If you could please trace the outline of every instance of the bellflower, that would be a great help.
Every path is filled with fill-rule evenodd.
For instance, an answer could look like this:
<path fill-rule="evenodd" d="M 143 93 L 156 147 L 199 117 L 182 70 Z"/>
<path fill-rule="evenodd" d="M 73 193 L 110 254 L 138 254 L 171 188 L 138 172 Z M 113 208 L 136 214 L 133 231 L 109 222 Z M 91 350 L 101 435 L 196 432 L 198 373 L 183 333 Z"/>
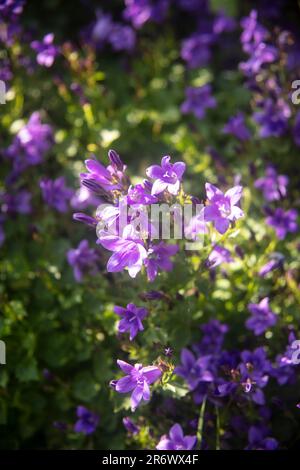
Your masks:
<path fill-rule="evenodd" d="M 53 45 L 54 36 L 53 32 L 45 35 L 42 41 L 32 41 L 31 46 L 37 53 L 37 61 L 39 65 L 47 67 L 51 67 L 53 64 L 55 59 L 58 54 L 59 48 Z"/>
<path fill-rule="evenodd" d="M 196 33 L 183 41 L 181 48 L 181 56 L 184 61 L 187 62 L 188 67 L 192 69 L 200 67 L 207 65 L 211 58 L 211 46 L 215 39 L 215 35 L 208 33 Z"/>
<path fill-rule="evenodd" d="M 114 26 L 114 24 L 112 20 L 111 15 L 107 14 L 104 14 L 101 10 L 97 10 L 96 13 L 96 20 L 94 24 L 92 25 L 91 36 L 93 40 L 96 44 L 100 44 L 108 40 Z"/>
<path fill-rule="evenodd" d="M 219 320 L 215 319 L 211 319 L 206 323 L 201 326 L 203 336 L 201 340 L 198 344 L 194 345 L 194 349 L 198 354 L 200 356 L 212 354 L 212 355 L 216 355 L 221 351 L 226 333 L 227 333 L 229 328 L 226 324 L 222 324 Z"/>
<path fill-rule="evenodd" d="M 215 245 L 207 260 L 207 264 L 209 268 L 214 268 L 223 263 L 229 263 L 233 261 L 231 256 L 230 251 L 225 248 L 218 245 Z"/>
<path fill-rule="evenodd" d="M 20 190 L 10 194 L 8 193 L 0 193 L 0 200 L 1 210 L 3 214 L 11 215 L 20 214 L 30 214 L 32 209 L 31 204 L 31 194 L 26 190 Z"/>
<path fill-rule="evenodd" d="M 131 419 L 131 418 L 127 416 L 128 417 L 124 417 L 122 421 L 124 426 L 128 432 L 130 434 L 131 434 L 135 435 L 139 433 L 140 429 Z"/>
<path fill-rule="evenodd" d="M 157 244 L 152 244 L 148 251 L 148 257 L 145 264 L 147 271 L 147 275 L 150 282 L 154 281 L 158 273 L 159 269 L 163 271 L 171 271 L 173 268 L 173 264 L 170 257 L 175 255 L 178 252 L 179 248 L 177 245 L 168 245 L 162 241 Z"/>
<path fill-rule="evenodd" d="M 246 395 L 244 396 L 251 400 L 258 405 L 265 405 L 265 397 L 262 389 L 267 385 L 271 368 L 271 363 L 267 360 L 265 350 L 261 347 L 252 352 L 246 350 L 241 353 L 240 357 L 241 361 L 236 367 L 232 367 L 230 371 L 231 375 L 231 381 L 224 380 L 223 383 L 220 383 L 217 388 L 220 396 L 224 396 L 233 395 L 238 390 L 242 390 Z"/>
<path fill-rule="evenodd" d="M 119 24 L 115 24 L 109 37 L 110 44 L 115 51 L 131 51 L 135 48 L 136 36 L 135 32 L 130 26 Z"/>
<path fill-rule="evenodd" d="M 162 450 L 192 450 L 197 442 L 197 436 L 184 436 L 183 431 L 180 425 L 176 423 L 172 427 L 169 432 L 169 436 L 162 436 L 159 442 L 155 449 Z"/>
<path fill-rule="evenodd" d="M 78 406 L 76 411 L 78 419 L 74 426 L 74 431 L 77 433 L 82 433 L 86 435 L 89 435 L 95 432 L 99 422 L 99 416 L 95 413 L 92 412 L 85 407 L 83 406 Z"/>
<path fill-rule="evenodd" d="M 262 66 L 266 64 L 273 63 L 278 57 L 278 50 L 274 46 L 263 43 L 260 43 L 252 47 L 250 58 L 247 61 L 240 64 L 240 69 L 248 76 L 254 76 L 258 74 L 261 70 Z"/>
<path fill-rule="evenodd" d="M 272 311 L 269 306 L 269 299 L 270 298 L 266 297 L 257 304 L 250 303 L 248 306 L 248 310 L 250 311 L 252 316 L 246 321 L 246 326 L 249 330 L 253 330 L 254 334 L 258 336 L 262 334 L 269 328 L 275 325 L 277 321 L 277 316 Z"/>
<path fill-rule="evenodd" d="M 276 103 L 271 98 L 264 100 L 261 109 L 253 114 L 253 118 L 260 127 L 259 133 L 260 137 L 264 138 L 273 137 L 279 137 L 283 135 L 287 130 L 288 126 L 288 120 L 291 116 L 291 112 L 290 108 L 286 102 L 282 99 L 279 99 Z"/>
<path fill-rule="evenodd" d="M 6 152 L 6 155 L 13 160 L 14 171 L 20 172 L 24 170 L 27 166 L 39 164 L 42 161 L 45 154 L 49 149 L 53 141 L 53 134 L 52 129 L 49 125 L 41 123 L 41 117 L 39 112 L 34 112 L 30 117 L 27 124 L 20 129 L 13 142 L 8 148 Z"/>
<path fill-rule="evenodd" d="M 144 327 L 143 328 L 142 320 L 147 316 L 149 312 L 146 308 L 138 307 L 132 303 L 129 303 L 126 308 L 119 306 L 114 306 L 114 311 L 121 319 L 118 324 L 118 330 L 120 333 L 129 332 L 130 336 L 129 337 L 130 341 L 132 341 L 139 331 L 143 331 Z"/>
<path fill-rule="evenodd" d="M 59 177 L 54 180 L 47 178 L 43 178 L 40 182 L 40 186 L 42 193 L 44 201 L 51 207 L 55 209 L 60 212 L 67 212 L 70 201 L 74 193 L 74 191 L 66 186 L 64 177 Z"/>
<path fill-rule="evenodd" d="M 249 130 L 245 124 L 245 120 L 244 115 L 243 113 L 238 113 L 238 114 L 230 118 L 227 124 L 224 126 L 223 131 L 226 134 L 230 134 L 242 141 L 246 141 L 250 139 L 251 135 L 250 131 Z"/>
<path fill-rule="evenodd" d="M 297 339 L 294 332 L 290 332 L 288 339 L 288 344 L 284 353 L 276 356 L 275 364 L 273 365 L 271 370 L 270 375 L 276 379 L 279 385 L 294 384 L 296 380 L 297 374 L 296 368 L 297 364 L 294 363 L 293 359 L 296 349 L 293 347 L 294 343 Z"/>
<path fill-rule="evenodd" d="M 101 200 L 89 191 L 87 187 L 81 186 L 75 193 L 72 197 L 70 203 L 72 208 L 77 210 L 81 210 L 85 209 L 90 206 L 97 206 L 100 204 Z"/>
<path fill-rule="evenodd" d="M 268 216 L 266 220 L 266 223 L 274 228 L 277 236 L 280 240 L 284 239 L 288 232 L 294 233 L 298 230 L 297 219 L 297 212 L 294 208 L 287 211 L 285 211 L 281 208 L 276 208 L 272 215 Z"/>
<path fill-rule="evenodd" d="M 84 274 L 88 273 L 94 275 L 98 273 L 97 264 L 99 261 L 99 255 L 95 249 L 90 249 L 89 245 L 87 240 L 82 240 L 76 249 L 72 249 L 67 252 L 67 258 L 68 262 L 73 268 L 75 278 L 77 282 L 81 282 Z"/>
<path fill-rule="evenodd" d="M 164 156 L 161 161 L 161 166 L 157 165 L 150 166 L 146 171 L 147 176 L 155 180 L 153 184 L 151 194 L 153 195 L 157 195 L 166 190 L 173 195 L 177 195 L 179 191 L 180 187 L 180 183 L 184 172 L 186 167 L 185 163 L 182 162 L 170 163 L 171 157 L 169 156 Z"/>
<path fill-rule="evenodd" d="M 207 108 L 216 108 L 216 102 L 215 98 L 211 96 L 211 85 L 207 84 L 199 87 L 187 87 L 185 91 L 186 99 L 181 106 L 181 110 L 183 114 L 193 113 L 196 118 L 202 120 L 205 116 Z"/>
<path fill-rule="evenodd" d="M 124 173 L 126 169 L 126 166 L 121 167 L 112 162 L 110 157 L 110 162 L 111 164 L 107 167 L 105 167 L 95 159 L 89 159 L 84 162 L 89 173 L 83 173 L 80 175 L 81 181 L 88 180 L 93 181 L 97 183 L 106 191 L 119 190 L 123 188 L 123 183 L 126 178 Z M 116 153 L 113 151 L 109 151 L 109 155 L 113 155 Z"/>
<path fill-rule="evenodd" d="M 253 45 L 259 44 L 266 39 L 268 33 L 266 29 L 262 25 L 258 23 L 257 18 L 258 15 L 256 10 L 252 10 L 248 17 L 244 17 L 241 21 L 241 25 L 243 30 L 241 37 L 241 42 L 243 46 L 244 51 L 249 53 L 252 49 Z"/>
<path fill-rule="evenodd" d="M 278 447 L 278 442 L 273 438 L 267 437 L 267 430 L 262 426 L 251 426 L 248 433 L 248 437 L 249 443 L 245 450 L 276 450 Z"/>
<path fill-rule="evenodd" d="M 243 188 L 240 186 L 235 186 L 231 189 L 227 190 L 225 194 L 212 184 L 206 182 L 206 193 L 209 204 L 204 209 L 204 216 L 206 221 L 212 221 L 218 233 L 224 234 L 228 229 L 231 222 L 243 217 L 244 213 L 237 205 L 242 195 Z"/>
<path fill-rule="evenodd" d="M 124 18 L 132 22 L 135 28 L 140 28 L 147 22 L 151 20 L 157 22 L 161 22 L 165 18 L 169 4 L 169 0 L 125 0 L 126 7 L 123 14 Z"/>
<path fill-rule="evenodd" d="M 133 366 L 119 359 L 117 362 L 122 371 L 127 375 L 114 383 L 115 390 L 120 393 L 126 393 L 131 392 L 131 407 L 132 411 L 136 410 L 142 400 L 149 401 L 150 399 L 150 385 L 159 379 L 161 375 L 161 372 L 159 368 L 155 366 L 149 366 L 143 367 L 142 364 L 136 364 Z"/>
<path fill-rule="evenodd" d="M 130 205 L 140 204 L 143 205 L 150 205 L 155 203 L 159 200 L 154 196 L 147 192 L 143 184 L 138 184 L 135 186 L 131 186 L 129 187 L 127 195 L 125 199 L 127 204 Z"/>
<path fill-rule="evenodd" d="M 225 32 L 232 32 L 236 27 L 236 22 L 232 17 L 228 16 L 223 12 L 225 11 L 220 11 L 215 18 L 213 24 L 213 32 L 217 35 L 219 35 Z"/>
<path fill-rule="evenodd" d="M 214 379 L 212 373 L 208 370 L 210 362 L 210 356 L 203 356 L 197 359 L 192 352 L 185 348 L 181 352 L 181 361 L 182 365 L 176 367 L 174 372 L 185 380 L 189 386 L 190 390 L 195 390 L 198 385 L 203 382 L 212 382 Z"/>
<path fill-rule="evenodd" d="M 266 169 L 265 176 L 260 178 L 255 181 L 255 187 L 263 192 L 263 196 L 267 201 L 271 201 L 278 200 L 286 196 L 287 193 L 288 177 L 284 175 L 278 175 L 274 167 L 270 166 Z"/>
<path fill-rule="evenodd" d="M 107 264 L 107 272 L 119 272 L 126 268 L 127 268 L 130 276 L 134 278 L 141 269 L 144 261 L 147 257 L 147 251 L 142 240 L 141 239 L 138 234 L 131 225 L 126 225 L 121 236 L 117 235 L 113 232 L 102 230 L 99 234 L 99 239 L 97 242 L 107 249 L 115 253 L 110 258 Z"/>
<path fill-rule="evenodd" d="M 284 267 L 283 266 L 284 261 L 284 257 L 285 256 L 280 253 L 273 253 L 270 258 L 270 259 L 266 264 L 262 266 L 258 273 L 259 276 L 264 278 L 265 277 L 271 272 L 276 269 Z"/>

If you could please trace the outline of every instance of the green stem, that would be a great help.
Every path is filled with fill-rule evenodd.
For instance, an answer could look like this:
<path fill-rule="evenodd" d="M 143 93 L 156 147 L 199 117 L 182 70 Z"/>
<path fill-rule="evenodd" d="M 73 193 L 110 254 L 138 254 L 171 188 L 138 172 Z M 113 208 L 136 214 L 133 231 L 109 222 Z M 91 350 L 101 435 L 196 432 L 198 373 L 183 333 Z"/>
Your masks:
<path fill-rule="evenodd" d="M 197 432 L 197 438 L 200 451 L 201 450 L 202 444 L 203 435 L 204 417 L 205 410 L 207 397 L 205 396 L 202 403 L 199 416 Z"/>
<path fill-rule="evenodd" d="M 216 450 L 220 450 L 220 419 L 219 410 L 217 406 L 215 407 L 216 415 Z"/>

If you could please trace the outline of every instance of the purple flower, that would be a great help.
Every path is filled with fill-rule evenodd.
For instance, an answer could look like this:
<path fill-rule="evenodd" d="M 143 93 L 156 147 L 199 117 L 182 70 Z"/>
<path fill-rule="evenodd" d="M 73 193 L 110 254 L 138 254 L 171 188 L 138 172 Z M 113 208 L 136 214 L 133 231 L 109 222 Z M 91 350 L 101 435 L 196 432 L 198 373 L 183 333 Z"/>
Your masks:
<path fill-rule="evenodd" d="M 96 44 L 100 44 L 108 40 L 112 31 L 114 27 L 114 24 L 109 14 L 105 14 L 100 10 L 99 9 L 96 13 L 97 18 L 95 22 L 92 27 L 91 36 L 93 40 Z"/>
<path fill-rule="evenodd" d="M 193 346 L 194 349 L 200 356 L 212 354 L 215 355 L 221 351 L 225 336 L 228 331 L 228 327 L 226 324 L 222 324 L 218 319 L 212 319 L 200 326 L 203 334 L 201 341 L 197 344 Z"/>
<path fill-rule="evenodd" d="M 275 325 L 277 321 L 277 317 L 272 311 L 269 306 L 269 299 L 270 298 L 266 297 L 257 304 L 250 303 L 248 306 L 248 310 L 250 311 L 252 316 L 246 321 L 246 326 L 249 330 L 253 330 L 254 334 L 258 336 L 262 334 L 269 328 Z"/>
<path fill-rule="evenodd" d="M 72 198 L 71 199 L 70 203 L 73 209 L 81 210 L 85 209 L 90 206 L 98 206 L 101 202 L 101 200 L 89 191 L 87 187 L 81 186 L 74 194 Z"/>
<path fill-rule="evenodd" d="M 155 449 L 162 450 L 192 450 L 197 442 L 197 436 L 184 436 L 182 428 L 179 424 L 174 424 L 170 430 L 168 436 L 162 436 L 159 442 Z"/>
<path fill-rule="evenodd" d="M 258 45 L 253 46 L 250 57 L 247 61 L 240 64 L 240 69 L 248 76 L 257 75 L 260 71 L 263 65 L 274 62 L 278 57 L 278 50 L 274 46 L 263 43 L 259 43 Z"/>
<path fill-rule="evenodd" d="M 140 429 L 131 419 L 130 417 L 124 417 L 122 421 L 124 426 L 128 432 L 129 433 L 135 435 L 139 433 Z"/>
<path fill-rule="evenodd" d="M 130 186 L 126 197 L 125 200 L 128 205 L 150 205 L 155 203 L 159 200 L 157 198 L 149 193 L 142 184 L 138 184 L 135 186 Z"/>
<path fill-rule="evenodd" d="M 186 99 L 181 106 L 181 110 L 183 114 L 193 113 L 197 119 L 203 119 L 205 116 L 207 108 L 212 108 L 216 107 L 216 102 L 215 98 L 211 96 L 211 85 L 207 84 L 200 87 L 187 87 L 185 91 Z"/>
<path fill-rule="evenodd" d="M 31 213 L 32 208 L 31 207 L 31 194 L 26 190 L 20 190 L 12 194 L 6 193 L 0 193 L 1 212 L 8 215 L 23 214 L 27 214 Z"/>
<path fill-rule="evenodd" d="M 223 263 L 229 263 L 233 261 L 231 256 L 230 251 L 225 248 L 218 245 L 216 245 L 208 257 L 207 264 L 210 269 L 214 268 Z"/>
<path fill-rule="evenodd" d="M 216 187 L 210 183 L 206 183 L 206 193 L 209 205 L 204 208 L 204 220 L 213 222 L 216 229 L 219 233 L 224 234 L 228 229 L 231 222 L 243 217 L 244 213 L 237 205 L 242 195 L 243 188 L 240 186 L 235 186 L 229 190 L 224 194 Z"/>
<path fill-rule="evenodd" d="M 13 160 L 13 164 L 15 172 L 20 172 L 30 165 L 35 165 L 41 162 L 45 154 L 49 149 L 53 141 L 53 134 L 52 129 L 49 125 L 41 123 L 40 112 L 34 112 L 29 119 L 27 124 L 21 128 L 13 142 L 8 148 L 6 152 L 6 155 Z"/>
<path fill-rule="evenodd" d="M 82 240 L 76 249 L 72 249 L 67 252 L 67 258 L 68 262 L 73 268 L 75 278 L 77 282 L 81 282 L 84 274 L 88 273 L 92 275 L 96 275 L 98 271 L 97 266 L 98 261 L 99 263 L 99 255 L 95 249 L 90 249 L 89 245 L 87 240 Z"/>
<path fill-rule="evenodd" d="M 245 350 L 241 354 L 241 362 L 235 367 L 231 367 L 230 374 L 231 372 L 231 381 L 224 381 L 218 385 L 217 389 L 220 396 L 224 396 L 233 395 L 238 390 L 242 390 L 247 398 L 259 405 L 265 405 L 265 398 L 262 389 L 267 385 L 271 368 L 271 363 L 267 360 L 265 351 L 263 347 L 255 349 L 253 352 Z"/>
<path fill-rule="evenodd" d="M 247 447 L 246 446 L 246 450 L 276 450 L 278 447 L 278 442 L 273 438 L 267 437 L 267 430 L 266 430 L 261 426 L 251 426 L 248 433 L 248 437 L 249 443 Z"/>
<path fill-rule="evenodd" d="M 99 185 L 106 191 L 118 189 L 122 189 L 125 178 L 126 178 L 124 174 L 126 168 L 125 164 L 120 170 L 120 166 L 112 163 L 107 167 L 105 167 L 100 163 L 94 159 L 89 159 L 84 162 L 89 173 L 82 173 L 80 176 L 82 183 L 86 180 L 90 180 L 97 183 Z M 111 155 L 111 151 L 109 151 L 109 155 Z"/>
<path fill-rule="evenodd" d="M 293 359 L 295 352 L 295 345 L 296 337 L 294 332 L 290 332 L 288 340 L 288 344 L 284 353 L 277 355 L 275 363 L 272 367 L 271 372 L 271 376 L 274 377 L 279 385 L 294 384 L 296 379 L 296 375 L 295 366 L 298 365 L 294 363 Z"/>
<path fill-rule="evenodd" d="M 257 10 L 252 10 L 249 15 L 241 20 L 241 25 L 243 29 L 243 32 L 241 36 L 241 41 L 243 45 L 245 52 L 250 52 L 253 45 L 259 44 L 266 39 L 268 32 L 263 26 L 258 23 L 257 18 Z"/>
<path fill-rule="evenodd" d="M 117 235 L 113 232 L 102 230 L 99 234 L 99 238 L 97 242 L 107 249 L 115 253 L 110 258 L 107 264 L 107 268 L 108 272 L 119 272 L 126 268 L 127 268 L 130 276 L 134 278 L 141 269 L 144 261 L 147 257 L 147 251 L 139 235 L 130 224 L 124 227 L 122 236 Z"/>
<path fill-rule="evenodd" d="M 90 216 L 83 213 L 74 213 L 73 216 L 73 220 L 75 220 L 90 226 L 94 227 L 96 226 L 98 222 L 95 218 Z"/>
<path fill-rule="evenodd" d="M 268 99 L 263 101 L 262 109 L 254 113 L 253 116 L 254 120 L 260 125 L 260 129 L 259 133 L 260 137 L 265 138 L 272 137 L 279 137 L 283 135 L 286 131 L 288 127 L 288 120 L 291 115 L 291 111 L 288 105 L 284 100 L 280 99 L 275 102 L 271 99 Z"/>
<path fill-rule="evenodd" d="M 161 22 L 164 18 L 167 12 L 169 5 L 169 0 L 125 0 L 126 7 L 124 11 L 124 18 L 131 21 L 135 28 L 140 28 L 147 22 L 151 20 L 157 22 Z"/>
<path fill-rule="evenodd" d="M 95 432 L 99 422 L 99 416 L 95 413 L 92 412 L 85 407 L 83 406 L 78 406 L 76 411 L 78 419 L 74 426 L 74 431 L 77 433 L 82 433 L 86 435 L 89 435 Z"/>
<path fill-rule="evenodd" d="M 131 342 L 139 331 L 143 331 L 144 327 L 143 328 L 142 320 L 147 316 L 149 312 L 146 308 L 138 307 L 132 303 L 129 303 L 126 308 L 118 306 L 114 306 L 114 311 L 117 315 L 121 317 L 121 319 L 118 324 L 118 330 L 120 333 L 124 333 L 128 331 L 130 335 L 129 338 Z"/>
<path fill-rule="evenodd" d="M 41 188 L 44 201 L 51 207 L 62 213 L 67 211 L 69 204 L 70 200 L 74 193 L 74 191 L 66 186 L 64 177 L 59 177 L 54 180 L 47 178 L 43 178 L 40 182 L 40 188 Z"/>
<path fill-rule="evenodd" d="M 185 163 L 182 162 L 170 163 L 171 157 L 169 156 L 164 156 L 161 161 L 161 166 L 157 165 L 150 166 L 146 171 L 147 176 L 156 180 L 153 184 L 151 194 L 156 195 L 166 190 L 173 195 L 177 195 L 179 191 L 180 187 L 180 183 L 184 172 L 186 167 Z"/>
<path fill-rule="evenodd" d="M 168 245 L 162 241 L 157 244 L 152 244 L 148 251 L 148 257 L 145 264 L 147 271 L 147 275 L 150 282 L 154 281 L 158 273 L 159 269 L 163 271 L 171 271 L 173 268 L 173 264 L 170 257 L 175 255 L 178 252 L 179 248 L 177 245 Z"/>
<path fill-rule="evenodd" d="M 181 352 L 181 361 L 182 365 L 176 367 L 174 372 L 185 380 L 189 386 L 190 390 L 195 390 L 198 385 L 203 382 L 212 382 L 214 379 L 212 373 L 208 370 L 210 361 L 210 356 L 203 356 L 197 359 L 195 357 L 193 353 L 188 350 L 189 349 L 184 348 Z"/>
<path fill-rule="evenodd" d="M 211 55 L 211 46 L 215 39 L 215 35 L 210 33 L 197 33 L 182 41 L 181 54 L 182 59 L 187 62 L 188 67 L 192 69 L 204 66 L 210 61 Z"/>
<path fill-rule="evenodd" d="M 127 51 L 131 51 L 135 48 L 136 35 L 134 30 L 130 26 L 118 24 L 115 24 L 109 37 L 109 40 L 111 45 L 115 51 L 120 51 L 124 50 Z"/>
<path fill-rule="evenodd" d="M 50 34 L 45 35 L 42 41 L 32 41 L 31 46 L 37 53 L 37 61 L 39 65 L 47 67 L 51 67 L 53 64 L 55 59 L 58 54 L 59 48 L 53 45 L 54 35 L 53 33 L 48 33 Z"/>
<path fill-rule="evenodd" d="M 223 12 L 225 11 L 220 11 L 214 20 L 213 27 L 213 32 L 218 35 L 219 35 L 225 32 L 229 32 L 233 31 L 236 27 L 236 23 L 234 19 L 232 17 L 228 16 Z"/>
<path fill-rule="evenodd" d="M 276 269 L 281 268 L 283 267 L 284 257 L 281 253 L 273 253 L 270 260 L 264 265 L 262 267 L 257 274 L 261 277 L 266 277 L 268 273 Z"/>
<path fill-rule="evenodd" d="M 248 128 L 246 127 L 245 122 L 244 114 L 240 112 L 236 115 L 230 118 L 227 124 L 224 126 L 223 131 L 226 134 L 230 134 L 234 136 L 240 140 L 243 141 L 249 140 L 251 136 L 251 134 Z"/>
<path fill-rule="evenodd" d="M 278 175 L 274 167 L 270 166 L 266 169 L 265 176 L 260 178 L 255 181 L 255 187 L 263 192 L 263 196 L 267 201 L 271 201 L 278 200 L 286 196 L 287 192 L 286 188 L 289 180 L 287 176 L 283 175 Z"/>
<path fill-rule="evenodd" d="M 297 212 L 294 208 L 287 211 L 285 211 L 281 208 L 276 208 L 272 215 L 268 216 L 266 220 L 266 223 L 274 228 L 277 236 L 280 240 L 284 239 L 288 232 L 294 233 L 298 230 L 298 226 L 296 221 L 297 219 Z"/>
<path fill-rule="evenodd" d="M 136 410 L 142 400 L 149 401 L 150 399 L 150 390 L 149 386 L 161 377 L 161 372 L 159 368 L 155 366 L 149 366 L 143 367 L 142 364 L 136 364 L 133 366 L 119 359 L 117 362 L 122 371 L 125 372 L 126 376 L 116 381 L 114 385 L 115 390 L 120 393 L 126 393 L 131 392 L 131 407 L 132 411 Z"/>

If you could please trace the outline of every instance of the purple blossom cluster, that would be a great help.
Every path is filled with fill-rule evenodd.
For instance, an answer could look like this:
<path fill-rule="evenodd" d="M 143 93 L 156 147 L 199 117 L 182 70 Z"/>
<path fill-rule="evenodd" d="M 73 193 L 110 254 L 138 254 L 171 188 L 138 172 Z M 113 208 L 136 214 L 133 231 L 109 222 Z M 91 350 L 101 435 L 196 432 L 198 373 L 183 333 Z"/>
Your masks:
<path fill-rule="evenodd" d="M 110 165 L 105 167 L 94 159 L 88 159 L 86 163 L 87 173 L 81 173 L 81 185 L 86 188 L 93 194 L 109 203 L 100 205 L 94 218 L 81 213 L 74 214 L 74 219 L 90 225 L 97 225 L 97 243 L 113 253 L 109 259 L 107 265 L 108 272 L 119 272 L 127 269 L 130 276 L 134 279 L 144 266 L 149 281 L 154 281 L 160 271 L 171 271 L 173 266 L 171 259 L 179 250 L 179 245 L 167 243 L 159 238 L 160 227 L 156 228 L 149 214 L 150 206 L 157 204 L 166 203 L 170 205 L 180 202 L 181 195 L 185 199 L 191 198 L 183 192 L 182 179 L 186 166 L 184 162 L 171 163 L 171 156 L 162 157 L 161 165 L 152 165 L 146 171 L 148 179 L 141 184 L 131 185 L 125 172 L 126 168 L 119 156 L 114 150 L 109 150 Z M 238 205 L 242 195 L 242 186 L 234 186 L 224 194 L 216 187 L 207 182 L 206 186 L 207 196 L 207 205 L 201 213 L 203 219 L 199 220 L 199 215 L 191 218 L 190 224 L 187 228 L 195 239 L 197 232 L 206 233 L 206 224 L 212 222 L 218 232 L 224 234 L 234 222 L 243 217 L 243 212 Z M 130 212 L 126 212 L 124 217 L 123 207 L 130 207 Z M 176 217 L 176 210 L 173 210 L 173 217 Z"/>
<path fill-rule="evenodd" d="M 10 159 L 12 163 L 13 169 L 12 177 L 14 178 L 25 170 L 30 166 L 40 164 L 43 160 L 46 154 L 53 144 L 53 132 L 51 126 L 47 124 L 43 124 L 41 120 L 41 116 L 39 112 L 34 112 L 30 117 L 26 125 L 25 125 L 19 130 L 12 143 L 7 149 L 5 153 L 6 157 Z"/>
<path fill-rule="evenodd" d="M 211 320 L 202 326 L 202 338 L 200 342 L 193 345 L 191 350 L 184 348 L 181 352 L 181 364 L 175 368 L 175 373 L 185 381 L 192 395 L 194 402 L 198 405 L 207 399 L 216 406 L 223 406 L 229 400 L 234 400 L 246 413 L 243 419 L 248 420 L 246 403 L 252 403 L 264 417 L 260 423 L 255 423 L 250 427 L 248 449 L 275 449 L 278 445 L 277 441 L 268 435 L 268 425 L 270 417 L 270 411 L 266 404 L 265 389 L 270 380 L 275 379 L 279 385 L 293 384 L 296 376 L 296 367 L 291 360 L 292 350 L 288 345 L 286 353 L 278 356 L 272 361 L 268 358 L 264 347 L 259 347 L 251 351 L 246 349 L 241 351 L 230 351 L 223 349 L 224 340 L 229 328 L 217 320 Z M 251 320 L 247 321 L 247 328 L 254 330 L 254 334 L 260 334 L 275 325 L 276 321 L 275 315 L 270 311 L 267 298 L 261 301 L 258 305 L 250 304 L 249 308 L 252 313 Z M 294 335 L 289 336 L 289 345 L 294 341 Z"/>
<path fill-rule="evenodd" d="M 88 28 L 86 32 L 84 32 L 84 40 L 87 42 L 92 44 L 101 49 L 107 44 L 109 44 L 113 50 L 119 52 L 121 51 L 130 52 L 134 49 L 136 41 L 136 34 L 133 28 L 127 24 L 125 24 L 113 21 L 111 15 L 98 10 L 96 15 L 96 19 Z"/>
<path fill-rule="evenodd" d="M 135 28 L 140 28 L 149 21 L 153 21 L 158 23 L 162 22 L 165 18 L 170 4 L 170 0 L 125 0 L 125 9 L 123 13 L 124 19 L 131 21 Z"/>
<path fill-rule="evenodd" d="M 267 166 L 264 176 L 259 178 L 255 181 L 254 186 L 261 191 L 265 200 L 269 203 L 279 200 L 287 196 L 287 188 L 289 180 L 286 175 L 278 175 L 275 168 L 272 166 Z M 298 226 L 297 222 L 298 214 L 295 209 L 290 209 L 286 211 L 280 207 L 266 207 L 266 211 L 267 215 L 266 222 L 269 226 L 273 227 L 279 240 L 283 240 L 289 232 L 294 233 L 298 231 Z"/>

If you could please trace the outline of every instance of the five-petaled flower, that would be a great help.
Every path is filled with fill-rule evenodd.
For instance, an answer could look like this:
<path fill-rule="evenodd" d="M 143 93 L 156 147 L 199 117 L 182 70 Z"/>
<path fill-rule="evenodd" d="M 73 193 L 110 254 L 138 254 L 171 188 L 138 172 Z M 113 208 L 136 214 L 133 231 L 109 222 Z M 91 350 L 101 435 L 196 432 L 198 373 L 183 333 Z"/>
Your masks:
<path fill-rule="evenodd" d="M 235 186 L 224 193 L 215 186 L 209 183 L 206 183 L 206 193 L 209 204 L 204 209 L 204 220 L 213 222 L 216 229 L 219 233 L 224 234 L 228 230 L 230 223 L 241 218 L 244 214 L 240 207 L 236 206 L 240 200 L 243 190 L 242 186 Z"/>
<path fill-rule="evenodd" d="M 180 187 L 180 183 L 184 172 L 186 167 L 185 163 L 182 162 L 170 163 L 171 157 L 169 156 L 164 156 L 161 161 L 161 166 L 157 165 L 153 165 L 149 167 L 146 171 L 147 176 L 155 180 L 153 184 L 151 194 L 156 195 L 161 193 L 166 190 L 173 195 L 177 195 L 179 191 Z"/>
<path fill-rule="evenodd" d="M 114 382 L 113 386 L 118 393 L 126 393 L 131 392 L 131 407 L 132 411 L 136 410 L 142 400 L 146 401 L 150 400 L 150 385 L 160 378 L 161 374 L 161 370 L 155 366 L 149 366 L 143 367 L 142 364 L 136 364 L 133 366 L 119 359 L 117 362 L 122 371 L 125 372 L 126 376 Z"/>
<path fill-rule="evenodd" d="M 82 433 L 88 435 L 94 433 L 98 425 L 99 421 L 99 417 L 96 413 L 92 412 L 85 407 L 83 406 L 78 406 L 76 411 L 78 419 L 74 426 L 74 431 L 78 433 Z"/>
<path fill-rule="evenodd" d="M 142 320 L 148 315 L 148 311 L 146 308 L 138 307 L 134 303 L 129 303 L 126 308 L 119 306 L 115 306 L 114 311 L 117 315 L 121 317 L 121 319 L 118 324 L 118 330 L 120 333 L 129 332 L 130 335 L 129 338 L 131 342 L 140 330 L 141 332 L 144 328 L 142 322 Z"/>
<path fill-rule="evenodd" d="M 180 425 L 177 423 L 170 428 L 168 436 L 162 436 L 159 443 L 156 447 L 159 450 L 189 450 L 193 449 L 195 445 L 197 440 L 197 436 L 192 436 L 190 435 L 184 436 L 183 431 Z"/>

